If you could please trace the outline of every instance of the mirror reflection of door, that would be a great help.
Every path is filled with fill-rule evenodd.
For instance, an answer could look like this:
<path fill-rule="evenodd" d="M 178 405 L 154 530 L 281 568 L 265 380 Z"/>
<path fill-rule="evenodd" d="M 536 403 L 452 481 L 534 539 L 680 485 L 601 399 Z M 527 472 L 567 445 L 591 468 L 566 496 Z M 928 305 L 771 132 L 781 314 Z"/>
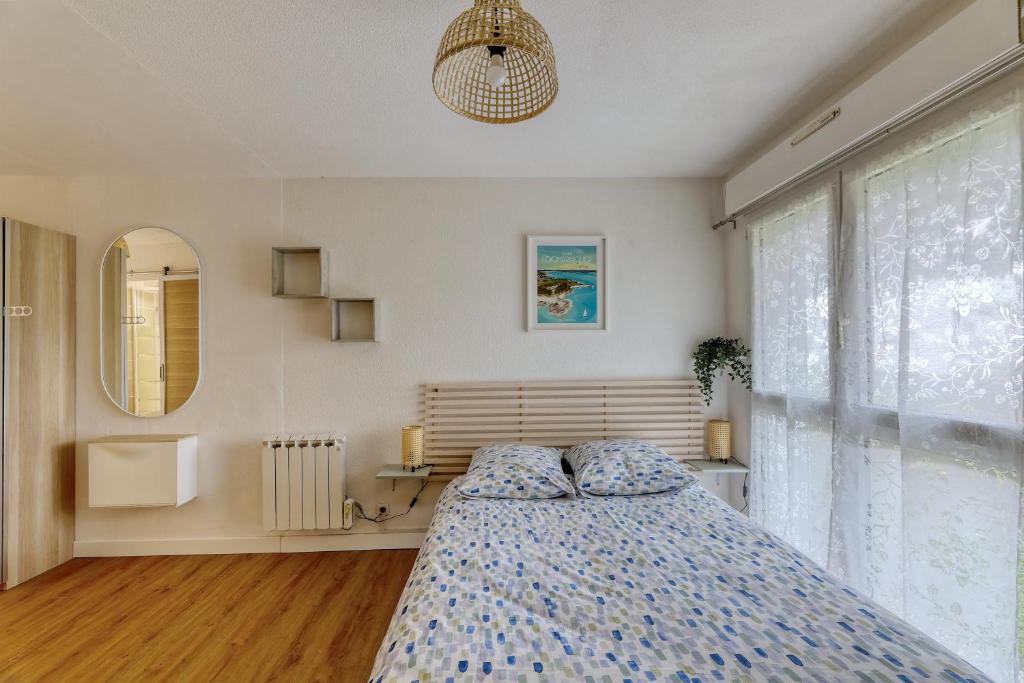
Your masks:
<path fill-rule="evenodd" d="M 184 278 L 178 279 L 167 279 L 163 282 L 164 326 L 164 360 L 165 412 L 169 413 L 181 406 L 190 398 L 199 380 L 199 281 L 197 277 Z"/>
<path fill-rule="evenodd" d="M 143 274 L 144 280 L 132 275 L 127 283 L 128 301 L 128 318 L 132 321 L 125 323 L 127 335 L 125 366 L 127 377 L 127 402 L 130 412 L 142 416 L 158 416 L 164 414 L 163 362 L 164 358 L 162 332 L 161 280 Z"/>
<path fill-rule="evenodd" d="M 198 257 L 189 245 L 175 233 L 161 228 L 141 228 L 128 233 L 111 245 L 104 259 L 101 274 L 102 305 L 101 336 L 101 366 L 102 380 L 109 396 L 122 409 L 137 416 L 152 417 L 170 413 L 186 403 L 197 387 L 200 375 L 200 278 Z"/>

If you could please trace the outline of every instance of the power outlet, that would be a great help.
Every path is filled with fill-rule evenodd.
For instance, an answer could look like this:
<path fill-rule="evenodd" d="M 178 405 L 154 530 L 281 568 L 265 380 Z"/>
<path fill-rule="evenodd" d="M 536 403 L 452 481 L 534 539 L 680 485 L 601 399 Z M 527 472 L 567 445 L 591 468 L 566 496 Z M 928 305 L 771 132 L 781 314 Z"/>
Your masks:
<path fill-rule="evenodd" d="M 344 500 L 343 509 L 343 513 L 342 528 L 347 530 L 352 528 L 354 521 L 354 505 L 355 501 L 351 497 Z"/>
<path fill-rule="evenodd" d="M 390 509 L 388 503 L 382 502 L 378 502 L 374 508 L 375 516 L 383 518 L 389 514 Z"/>

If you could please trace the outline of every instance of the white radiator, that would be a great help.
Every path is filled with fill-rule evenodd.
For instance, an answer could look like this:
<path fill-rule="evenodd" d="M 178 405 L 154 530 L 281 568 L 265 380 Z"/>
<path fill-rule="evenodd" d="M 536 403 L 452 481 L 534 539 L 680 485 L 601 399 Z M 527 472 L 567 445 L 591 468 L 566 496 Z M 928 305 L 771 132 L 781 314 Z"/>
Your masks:
<path fill-rule="evenodd" d="M 271 437 L 264 440 L 262 446 L 263 507 L 263 523 L 266 530 L 342 529 L 346 478 L 344 445 L 345 437 L 320 435 L 316 436 L 290 436 L 286 438 Z"/>

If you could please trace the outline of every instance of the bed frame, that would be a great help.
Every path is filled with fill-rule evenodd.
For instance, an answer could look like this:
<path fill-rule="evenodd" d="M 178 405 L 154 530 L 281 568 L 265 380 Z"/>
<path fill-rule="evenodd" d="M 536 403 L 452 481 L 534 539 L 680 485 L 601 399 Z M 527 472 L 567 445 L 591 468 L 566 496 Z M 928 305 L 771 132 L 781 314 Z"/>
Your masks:
<path fill-rule="evenodd" d="M 696 379 L 651 379 L 647 380 L 614 380 L 451 383 L 424 385 L 421 416 L 425 427 L 424 461 L 434 466 L 430 479 L 447 480 L 464 473 L 474 450 L 489 443 L 518 442 L 564 448 L 588 440 L 638 438 L 657 444 L 678 460 L 697 459 L 704 457 L 704 425 L 703 404 Z"/>

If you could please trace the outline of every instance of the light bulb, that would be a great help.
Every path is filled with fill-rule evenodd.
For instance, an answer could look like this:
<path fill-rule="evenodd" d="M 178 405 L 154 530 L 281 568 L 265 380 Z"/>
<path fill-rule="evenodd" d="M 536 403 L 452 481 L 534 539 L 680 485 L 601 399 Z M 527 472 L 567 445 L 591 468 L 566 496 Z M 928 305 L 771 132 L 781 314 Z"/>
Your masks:
<path fill-rule="evenodd" d="M 487 69 L 485 75 L 485 79 L 492 89 L 498 90 L 505 82 L 507 78 L 507 72 L 504 65 L 503 55 L 499 54 L 492 54 L 490 57 L 490 64 Z"/>

